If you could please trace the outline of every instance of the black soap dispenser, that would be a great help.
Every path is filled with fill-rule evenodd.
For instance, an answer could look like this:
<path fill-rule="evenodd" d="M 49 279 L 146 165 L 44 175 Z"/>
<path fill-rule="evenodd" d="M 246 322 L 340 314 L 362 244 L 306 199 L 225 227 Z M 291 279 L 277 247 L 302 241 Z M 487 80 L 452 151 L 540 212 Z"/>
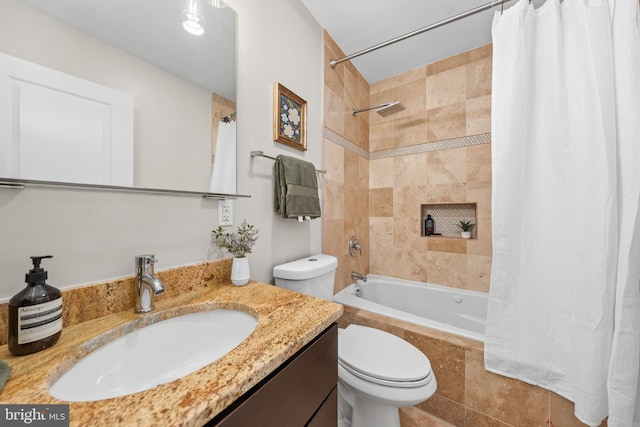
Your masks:
<path fill-rule="evenodd" d="M 49 285 L 45 282 L 48 276 L 47 271 L 40 267 L 41 259 L 52 258 L 51 254 L 46 256 L 32 256 L 33 267 L 26 275 L 27 287 L 10 299 L 8 307 L 8 347 L 10 352 L 16 356 L 31 354 L 45 349 L 55 344 L 61 336 L 62 324 L 62 295 L 58 289 Z"/>
<path fill-rule="evenodd" d="M 432 218 L 430 214 L 428 214 L 424 221 L 425 234 L 426 236 L 430 236 L 434 234 L 435 230 L 435 222 L 433 218 Z"/>

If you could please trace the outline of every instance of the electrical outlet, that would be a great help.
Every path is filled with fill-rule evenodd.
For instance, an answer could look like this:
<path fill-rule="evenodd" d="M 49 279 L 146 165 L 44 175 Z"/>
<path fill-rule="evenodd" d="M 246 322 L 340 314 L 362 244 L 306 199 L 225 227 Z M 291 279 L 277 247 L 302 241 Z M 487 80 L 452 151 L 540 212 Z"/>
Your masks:
<path fill-rule="evenodd" d="M 218 200 L 218 222 L 219 226 L 229 226 L 233 224 L 233 206 L 231 200 Z"/>

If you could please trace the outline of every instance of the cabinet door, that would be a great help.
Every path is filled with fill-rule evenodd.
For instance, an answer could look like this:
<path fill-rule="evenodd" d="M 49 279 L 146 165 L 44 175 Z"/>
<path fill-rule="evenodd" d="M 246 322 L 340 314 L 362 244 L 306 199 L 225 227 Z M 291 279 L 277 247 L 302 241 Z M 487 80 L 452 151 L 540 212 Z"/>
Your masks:
<path fill-rule="evenodd" d="M 299 427 L 309 425 L 326 427 L 337 425 L 337 405 L 323 405 L 336 387 L 337 381 L 338 354 L 337 325 L 334 324 L 294 356 L 269 377 L 241 398 L 240 402 L 233 405 L 233 408 L 213 420 L 206 426 L 237 427 L 257 426 L 264 427 Z M 333 424 L 309 423 L 316 413 L 323 413 L 318 422 L 325 419 L 333 420 Z"/>

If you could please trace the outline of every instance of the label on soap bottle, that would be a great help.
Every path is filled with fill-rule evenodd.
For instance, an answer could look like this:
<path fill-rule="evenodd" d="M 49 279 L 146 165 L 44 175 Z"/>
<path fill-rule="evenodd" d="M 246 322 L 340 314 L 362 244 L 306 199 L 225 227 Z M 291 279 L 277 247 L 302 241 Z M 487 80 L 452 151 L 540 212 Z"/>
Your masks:
<path fill-rule="evenodd" d="M 62 297 L 58 299 L 44 303 L 28 306 L 18 307 L 18 344 L 25 344 L 47 338 L 62 330 Z"/>

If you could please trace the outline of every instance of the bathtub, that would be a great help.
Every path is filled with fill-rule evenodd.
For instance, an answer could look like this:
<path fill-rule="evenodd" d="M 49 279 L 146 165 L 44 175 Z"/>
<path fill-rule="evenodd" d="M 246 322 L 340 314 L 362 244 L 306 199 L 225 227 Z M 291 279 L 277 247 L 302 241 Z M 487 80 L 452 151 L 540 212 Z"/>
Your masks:
<path fill-rule="evenodd" d="M 369 274 L 366 282 L 359 280 L 333 296 L 333 301 L 342 304 L 391 317 L 401 320 L 484 342 L 487 307 L 487 294 L 483 293 L 377 275 Z"/>

